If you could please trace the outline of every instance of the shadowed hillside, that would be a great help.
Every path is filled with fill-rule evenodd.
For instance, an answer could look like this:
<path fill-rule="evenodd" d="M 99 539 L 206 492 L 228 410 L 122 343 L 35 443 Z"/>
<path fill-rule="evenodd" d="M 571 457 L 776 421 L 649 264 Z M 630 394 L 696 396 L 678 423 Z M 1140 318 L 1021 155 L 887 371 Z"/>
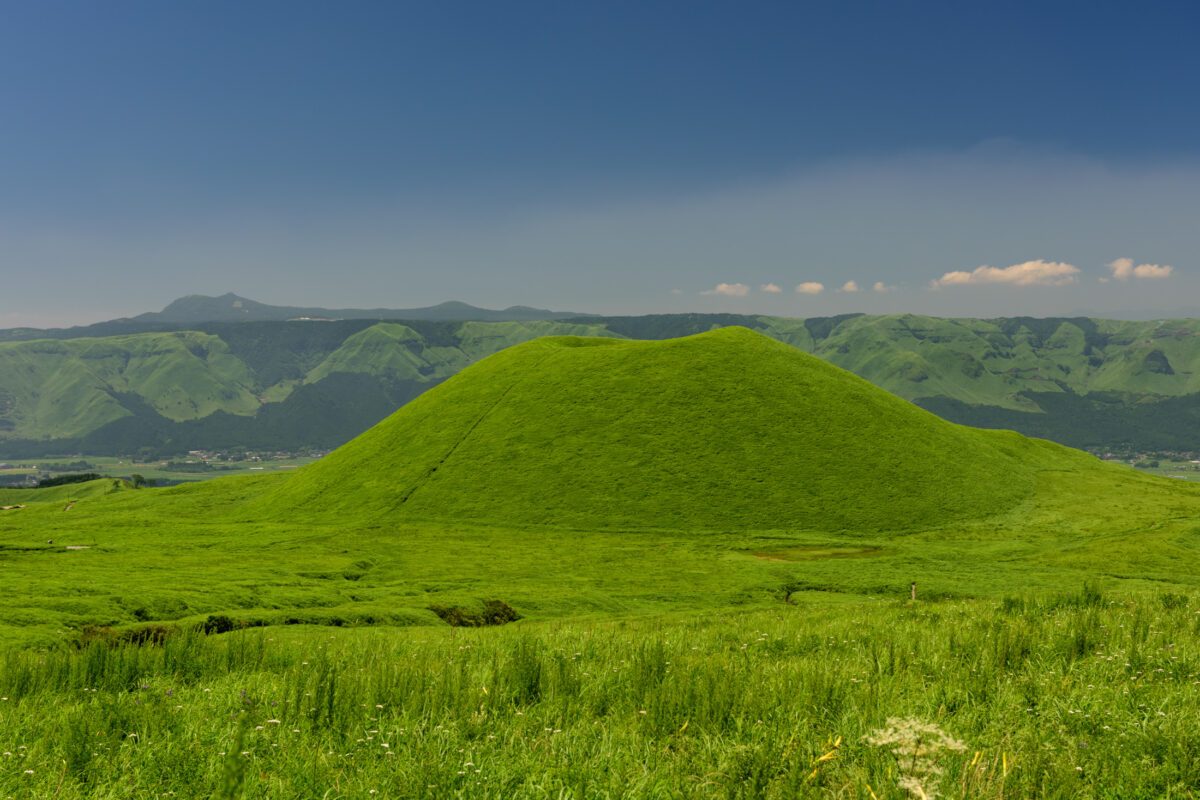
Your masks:
<path fill-rule="evenodd" d="M 488 358 L 427 393 L 325 459 L 302 470 L 271 498 L 268 505 L 278 514 L 378 513 L 413 518 L 579 527 L 783 529 L 901 529 L 993 514 L 1014 506 L 1031 492 L 1036 469 L 1050 464 L 1075 465 L 1090 457 L 1008 432 L 979 431 L 950 424 L 838 368 L 745 328 L 734 327 L 689 337 L 658 342 L 556 337 L 520 345 Z"/>

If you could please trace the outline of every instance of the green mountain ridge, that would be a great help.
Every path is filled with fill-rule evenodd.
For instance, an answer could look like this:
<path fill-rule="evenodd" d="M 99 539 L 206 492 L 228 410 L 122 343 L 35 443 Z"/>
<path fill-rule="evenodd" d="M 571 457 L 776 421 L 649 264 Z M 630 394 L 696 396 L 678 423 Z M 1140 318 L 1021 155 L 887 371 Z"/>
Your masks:
<path fill-rule="evenodd" d="M 1083 318 L 950 319 L 905 315 L 797 319 L 732 315 L 682 314 L 511 322 L 410 320 L 381 322 L 376 320 L 208 323 L 180 330 L 127 322 L 111 336 L 0 341 L 0 455 L 8 458 L 74 452 L 128 454 L 143 449 L 161 452 L 239 447 L 287 450 L 340 445 L 434 385 L 493 352 L 541 336 L 565 335 L 647 339 L 675 338 L 729 325 L 744 325 L 840 366 L 903 398 L 959 423 L 1012 429 L 1075 446 L 1200 450 L 1200 321 L 1129 322 Z"/>

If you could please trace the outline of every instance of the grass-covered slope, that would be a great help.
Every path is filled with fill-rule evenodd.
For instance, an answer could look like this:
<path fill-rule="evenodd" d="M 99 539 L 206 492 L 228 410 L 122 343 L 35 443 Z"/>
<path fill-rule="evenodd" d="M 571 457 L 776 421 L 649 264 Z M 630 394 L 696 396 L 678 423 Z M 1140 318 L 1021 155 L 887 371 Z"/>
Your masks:
<path fill-rule="evenodd" d="M 954 319 L 905 314 L 882 316 L 858 315 L 808 320 L 762 317 L 763 331 L 851 371 L 907 399 L 941 397 L 968 404 L 1038 412 L 1037 394 L 1116 392 L 1174 398 L 1200 392 L 1200 327 L 1194 319 L 1135 322 L 1086 318 L 1046 318 Z"/>
<path fill-rule="evenodd" d="M 253 391 L 254 377 L 244 363 L 230 354 L 224 342 L 214 336 L 195 332 L 174 332 L 91 339 L 49 340 L 0 344 L 0 430 L 16 437 L 57 438 L 78 436 L 133 413 L 122 396 L 131 396 L 164 418 L 177 421 L 204 417 L 219 409 L 239 413 L 250 413 L 260 405 Z"/>
<path fill-rule="evenodd" d="M 454 519 L 500 524 L 681 529 L 904 529 L 996 514 L 1021 501 L 1032 488 L 1035 471 L 1050 463 L 1074 464 L 1085 456 L 1010 433 L 980 431 L 950 424 L 840 369 L 745 328 L 733 327 L 681 339 L 654 342 L 563 337 L 537 340 L 492 356 L 425 394 L 365 434 L 293 477 L 268 503 L 277 514 L 384 513 L 415 519 Z"/>

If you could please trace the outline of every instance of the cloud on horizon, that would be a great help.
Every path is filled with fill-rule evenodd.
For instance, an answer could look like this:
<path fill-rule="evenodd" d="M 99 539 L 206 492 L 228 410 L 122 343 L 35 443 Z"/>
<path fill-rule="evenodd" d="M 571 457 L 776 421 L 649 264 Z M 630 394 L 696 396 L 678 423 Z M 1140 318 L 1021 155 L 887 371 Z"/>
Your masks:
<path fill-rule="evenodd" d="M 1173 271 L 1173 267 L 1169 265 L 1143 264 L 1135 266 L 1133 258 L 1121 257 L 1106 265 L 1113 273 L 1112 277 L 1122 282 L 1128 281 L 1130 277 L 1153 279 L 1159 279 L 1169 277 Z M 1109 278 L 1101 278 L 1100 282 L 1107 282 Z"/>
<path fill-rule="evenodd" d="M 972 284 L 1005 284 L 1015 286 L 1063 286 L 1076 283 L 1080 270 L 1073 265 L 1062 262 L 1049 262 L 1039 259 L 1003 268 L 999 268 L 983 265 L 970 272 L 958 270 L 945 273 L 941 278 L 932 281 L 931 288 L 938 289 L 948 286 Z"/>
<path fill-rule="evenodd" d="M 801 283 L 795 287 L 795 291 L 798 293 L 814 295 L 821 293 L 825 288 L 822 283 L 809 281 Z"/>
<path fill-rule="evenodd" d="M 749 286 L 741 283 L 719 283 L 715 288 L 701 291 L 700 295 L 718 295 L 734 297 L 742 297 L 747 295 L 750 290 Z"/>
<path fill-rule="evenodd" d="M 860 289 L 856 281 L 852 280 L 848 280 L 841 286 L 839 291 L 850 293 L 859 292 Z"/>
<path fill-rule="evenodd" d="M 782 291 L 781 287 L 773 283 L 767 283 L 760 286 L 761 292 L 776 294 L 781 293 Z"/>
<path fill-rule="evenodd" d="M 886 293 L 896 291 L 897 287 L 893 285 L 888 285 L 881 281 L 876 281 L 873 286 L 873 291 L 880 293 Z"/>

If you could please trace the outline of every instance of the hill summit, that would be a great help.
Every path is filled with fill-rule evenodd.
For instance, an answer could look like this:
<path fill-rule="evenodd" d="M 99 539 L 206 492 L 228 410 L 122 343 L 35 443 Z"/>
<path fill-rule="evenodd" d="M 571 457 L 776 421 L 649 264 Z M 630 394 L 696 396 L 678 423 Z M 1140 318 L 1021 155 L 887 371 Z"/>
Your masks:
<path fill-rule="evenodd" d="M 695 530 L 844 529 L 898 530 L 990 515 L 1010 508 L 1030 493 L 1036 472 L 1049 465 L 1077 467 L 1088 456 L 1010 432 L 977 430 L 949 423 L 841 369 L 746 328 L 730 327 L 679 339 L 646 341 L 561 337 L 537 339 L 490 356 L 429 391 L 326 458 L 296 473 L 267 500 L 276 514 L 364 514 L 520 526 Z"/>

